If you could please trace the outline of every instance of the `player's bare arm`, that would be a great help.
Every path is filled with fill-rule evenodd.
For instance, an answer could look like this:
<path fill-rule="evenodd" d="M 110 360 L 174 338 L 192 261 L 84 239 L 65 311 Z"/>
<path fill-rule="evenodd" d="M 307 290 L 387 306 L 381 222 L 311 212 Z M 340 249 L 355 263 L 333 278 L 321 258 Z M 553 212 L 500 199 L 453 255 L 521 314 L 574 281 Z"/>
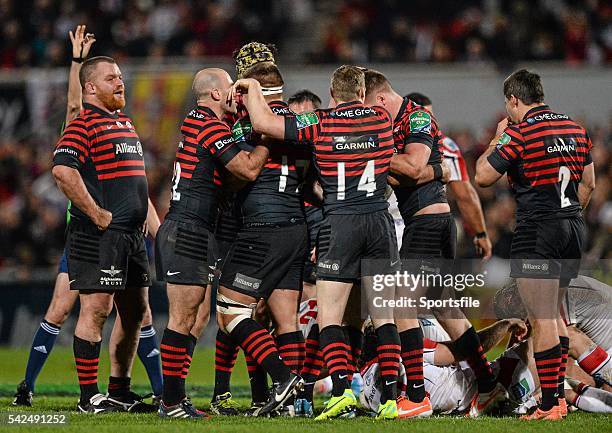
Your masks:
<path fill-rule="evenodd" d="M 402 175 L 414 180 L 419 180 L 421 177 L 428 178 L 428 161 L 432 150 L 425 144 L 416 142 L 405 146 L 404 153 L 394 155 L 391 160 L 390 172 Z"/>
<path fill-rule="evenodd" d="M 486 151 L 478 158 L 476 165 L 476 169 L 475 182 L 481 187 L 487 187 L 492 185 L 500 179 L 504 175 L 498 172 L 490 163 L 488 160 L 489 155 L 494 151 L 500 138 L 509 124 L 508 118 L 504 118 L 498 123 L 495 137 L 491 141 Z"/>
<path fill-rule="evenodd" d="M 242 100 L 249 113 L 251 123 L 255 131 L 275 139 L 284 139 L 285 131 L 285 117 L 275 115 L 266 102 L 259 82 L 253 79 L 239 79 L 233 86 L 230 96 L 235 100 L 237 95 L 242 95 Z"/>
<path fill-rule="evenodd" d="M 145 221 L 146 227 L 146 232 L 153 238 L 155 238 L 158 230 L 161 224 L 159 217 L 155 208 L 150 198 L 148 200 L 148 206 L 146 222 Z"/>
<path fill-rule="evenodd" d="M 72 46 L 72 60 L 70 68 L 68 87 L 67 105 L 66 120 L 66 124 L 75 118 L 82 109 L 82 92 L 79 80 L 79 72 L 81 68 L 82 61 L 87 57 L 93 44 L 96 40 L 94 34 L 90 33 L 86 33 L 86 25 L 78 25 L 74 32 L 68 31 Z"/>
<path fill-rule="evenodd" d="M 243 151 L 239 153 L 225 166 L 234 176 L 240 180 L 251 182 L 257 178 L 268 159 L 269 155 L 269 150 L 267 146 L 262 145 L 258 145 L 251 152 Z"/>
<path fill-rule="evenodd" d="M 57 184 L 60 189 L 72 203 L 88 216 L 97 227 L 101 230 L 105 230 L 110 224 L 112 220 L 112 213 L 98 206 L 88 191 L 78 170 L 67 166 L 57 165 L 53 168 L 52 172 Z"/>
<path fill-rule="evenodd" d="M 475 233 L 480 234 L 474 238 L 474 244 L 477 249 L 478 254 L 487 260 L 492 256 L 492 245 L 490 240 L 486 234 L 487 231 L 483 212 L 479 197 L 475 189 L 469 181 L 454 181 L 449 184 L 454 195 L 461 214 L 468 226 Z"/>
<path fill-rule="evenodd" d="M 497 345 L 510 332 L 520 341 L 526 337 L 528 331 L 527 327 L 523 321 L 519 319 L 504 319 L 494 323 L 478 332 L 479 338 L 485 353 Z M 453 349 L 453 342 L 441 343 L 436 347 L 434 360 L 435 364 L 441 366 L 453 364 L 463 359 L 458 357 Z"/>
<path fill-rule="evenodd" d="M 583 210 L 587 207 L 590 200 L 592 194 L 595 188 L 595 176 L 594 163 L 589 163 L 591 164 L 585 166 L 582 174 L 582 178 L 578 186 L 578 199 Z"/>

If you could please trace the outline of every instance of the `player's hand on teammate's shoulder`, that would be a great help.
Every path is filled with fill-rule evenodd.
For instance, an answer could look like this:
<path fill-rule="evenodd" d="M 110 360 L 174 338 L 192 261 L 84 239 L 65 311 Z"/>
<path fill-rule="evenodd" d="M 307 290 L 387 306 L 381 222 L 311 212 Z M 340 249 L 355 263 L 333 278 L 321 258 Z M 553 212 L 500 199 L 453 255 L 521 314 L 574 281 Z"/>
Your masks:
<path fill-rule="evenodd" d="M 92 45 L 96 41 L 95 37 L 93 33 L 86 33 L 86 25 L 78 25 L 74 32 L 69 30 L 69 35 L 72 45 L 72 52 L 73 58 L 78 58 L 85 59 L 88 55 Z"/>
<path fill-rule="evenodd" d="M 497 128 L 495 137 L 495 141 L 497 141 L 505 131 L 507 128 L 511 123 L 507 117 L 506 117 L 499 122 L 498 121 Z"/>
<path fill-rule="evenodd" d="M 113 218 L 112 213 L 105 209 L 98 207 L 92 218 L 93 223 L 101 230 L 106 230 L 110 224 Z"/>

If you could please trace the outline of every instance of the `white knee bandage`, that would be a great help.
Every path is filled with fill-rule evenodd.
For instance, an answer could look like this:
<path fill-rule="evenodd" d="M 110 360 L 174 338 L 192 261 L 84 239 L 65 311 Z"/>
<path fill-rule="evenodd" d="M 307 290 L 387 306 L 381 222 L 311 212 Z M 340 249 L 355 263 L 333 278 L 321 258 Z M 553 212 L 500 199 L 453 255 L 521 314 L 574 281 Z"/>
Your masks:
<path fill-rule="evenodd" d="M 244 304 L 233 300 L 223 295 L 219 294 L 217 296 L 217 302 L 216 309 L 220 314 L 229 315 L 234 315 L 238 316 L 231 320 L 229 324 L 226 325 L 225 329 L 227 333 L 231 333 L 232 331 L 241 321 L 252 318 L 255 309 L 258 303 Z"/>

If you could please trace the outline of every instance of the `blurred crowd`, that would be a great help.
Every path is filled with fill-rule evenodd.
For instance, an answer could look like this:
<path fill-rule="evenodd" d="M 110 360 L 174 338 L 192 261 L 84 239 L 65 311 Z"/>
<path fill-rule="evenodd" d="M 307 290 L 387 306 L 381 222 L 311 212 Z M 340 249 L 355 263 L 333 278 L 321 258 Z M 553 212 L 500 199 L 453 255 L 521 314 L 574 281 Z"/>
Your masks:
<path fill-rule="evenodd" d="M 284 62 L 442 62 L 463 61 L 473 63 L 493 61 L 505 68 L 518 60 L 562 60 L 572 63 L 612 63 L 612 3 L 604 0 L 410 0 L 146 0 L 0 0 L 0 68 L 11 68 L 29 66 L 63 66 L 68 53 L 67 32 L 83 22 L 98 37 L 94 53 L 156 61 L 179 55 L 197 59 L 203 56 L 230 56 L 235 47 L 246 41 L 255 40 L 275 43 L 283 48 Z"/>
<path fill-rule="evenodd" d="M 66 200 L 57 189 L 50 173 L 51 150 L 47 144 L 24 140 L 19 142 L 0 141 L 0 279 L 24 279 L 48 278 L 55 270 L 63 248 L 66 208 Z M 612 259 L 612 118 L 609 125 L 586 125 L 594 144 L 592 155 L 597 172 L 597 186 L 586 214 L 588 233 L 588 241 L 585 247 L 587 260 Z M 501 258 L 508 258 L 513 228 L 515 203 L 507 186 L 502 182 L 497 187 L 478 190 L 484 208 L 489 234 L 494 245 L 494 254 Z M 148 145 L 146 157 L 147 174 L 149 182 L 150 195 L 161 216 L 165 215 L 169 201 L 174 150 Z M 492 122 L 491 129 L 476 136 L 472 128 L 444 131 L 462 147 L 472 179 L 476 159 L 484 150 L 495 130 Z M 470 234 L 461 229 L 463 225 L 456 211 L 458 218 L 459 236 L 458 257 L 465 258 L 475 257 Z"/>

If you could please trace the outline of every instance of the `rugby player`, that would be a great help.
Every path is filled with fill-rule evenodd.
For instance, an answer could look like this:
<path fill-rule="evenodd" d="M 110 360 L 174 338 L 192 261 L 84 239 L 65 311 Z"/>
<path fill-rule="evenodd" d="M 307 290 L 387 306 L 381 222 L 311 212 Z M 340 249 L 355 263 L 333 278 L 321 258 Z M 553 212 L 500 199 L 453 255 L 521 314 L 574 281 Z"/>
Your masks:
<path fill-rule="evenodd" d="M 315 164 L 323 190 L 325 219 L 321 225 L 317 247 L 317 282 L 318 322 L 320 330 L 320 343 L 333 383 L 332 397 L 316 420 L 329 419 L 352 413 L 356 400 L 348 381 L 348 361 L 350 348 L 341 325 L 353 284 L 363 276 L 388 273 L 399 260 L 393 224 L 384 195 L 388 170 L 393 150 L 391 117 L 385 109 L 364 107 L 365 87 L 364 74 L 360 68 L 345 65 L 337 69 L 332 76 L 330 92 L 335 104 L 334 109 L 316 111 L 283 118 L 275 115 L 267 105 L 258 82 L 254 80 L 238 80 L 234 87 L 241 92 L 255 130 L 273 138 L 313 143 Z M 382 375 L 385 379 L 383 399 L 377 411 L 378 419 L 392 419 L 398 416 L 396 404 L 400 349 L 399 337 L 392 317 L 374 319 L 379 344 L 377 353 L 383 361 Z M 361 258 L 384 261 L 383 269 L 370 269 L 371 274 L 361 269 Z"/>
<path fill-rule="evenodd" d="M 313 178 L 308 178 L 304 188 L 304 211 L 309 237 L 309 247 L 310 255 L 305 262 L 303 281 L 303 288 L 298 315 L 298 323 L 305 339 L 305 354 L 304 363 L 300 374 L 304 380 L 304 390 L 299 392 L 295 402 L 295 416 L 313 417 L 313 395 L 314 387 L 323 366 L 323 359 L 319 344 L 319 329 L 316 321 L 317 313 L 316 290 L 316 275 L 315 250 L 319 229 L 324 218 L 323 211 L 320 201 L 322 194 L 320 190 L 320 185 L 314 178 L 316 174 L 311 166 L 309 173 L 313 173 Z M 288 106 L 296 114 L 315 111 L 321 107 L 321 99 L 311 91 L 305 89 L 297 92 L 288 99 Z"/>
<path fill-rule="evenodd" d="M 483 155 L 478 159 L 476 169 L 476 182 L 482 187 L 493 185 L 506 173 L 517 201 L 517 226 L 514 233 L 511 250 L 511 276 L 517 278 L 519 291 L 528 309 L 530 323 L 534 330 L 534 348 L 539 378 L 542 385 L 542 401 L 537 411 L 524 418 L 535 420 L 539 419 L 560 420 L 566 415 L 563 381 L 569 343 L 566 326 L 560 317 L 559 302 L 563 297 L 569 280 L 577 276 L 584 237 L 584 223 L 582 211 L 587 205 L 595 185 L 595 174 L 590 152 L 592 144 L 586 130 L 564 114 L 553 112 L 544 102 L 544 94 L 540 76 L 523 69 L 512 74 L 504 81 L 503 90 L 508 117 L 498 123 L 496 135 Z"/>
<path fill-rule="evenodd" d="M 68 275 L 67 258 L 64 250 L 60 262 L 52 299 L 44 318 L 34 337 L 27 364 L 24 380 L 19 385 L 12 405 L 21 406 L 31 406 L 33 393 L 35 388 L 35 382 L 53 348 L 55 341 L 63 325 L 74 305 L 78 296 L 78 292 L 70 290 Z M 85 25 L 78 25 L 74 33 L 70 30 L 69 35 L 73 50 L 73 57 L 70 69 L 68 85 L 66 124 L 70 123 L 79 113 L 82 109 L 82 94 L 79 82 L 79 73 L 83 60 L 87 57 L 96 37 L 92 33 L 86 33 Z M 161 395 L 162 383 L 161 369 L 158 346 L 155 335 L 150 308 L 147 301 L 147 309 L 143 319 L 137 353 L 147 372 L 155 400 Z M 160 225 L 159 218 L 149 198 L 147 218 L 147 232 L 154 238 Z M 111 347 L 118 336 L 116 329 L 122 325 L 118 316 L 111 334 Z M 144 410 L 146 406 L 141 404 L 129 406 L 130 410 Z M 68 224 L 70 215 L 68 211 Z M 134 402 L 139 402 L 137 397 Z M 115 355 L 114 350 L 111 355 Z"/>
<path fill-rule="evenodd" d="M 487 233 L 483 211 L 478 194 L 473 186 L 470 182 L 466 164 L 460 149 L 456 142 L 451 138 L 442 134 L 441 148 L 442 152 L 442 158 L 450 170 L 450 177 L 448 183 L 456 202 L 458 208 L 467 226 L 472 232 L 474 236 L 473 242 L 476 248 L 478 254 L 482 256 L 484 260 L 490 259 L 492 252 L 492 245 Z M 428 97 L 420 93 L 414 92 L 405 96 L 410 100 L 430 111 L 434 115 L 432 103 Z"/>
<path fill-rule="evenodd" d="M 472 401 L 477 394 L 477 382 L 474 372 L 464 360 L 458 355 L 456 346 L 451 341 L 437 342 L 425 338 L 424 343 L 424 367 L 425 387 L 431 401 L 433 411 L 438 414 L 466 414 L 470 409 Z M 529 357 L 529 346 L 526 342 L 508 348 L 502 355 L 493 362 L 493 368 L 504 385 L 512 413 L 524 413 L 536 404 L 537 386 Z M 378 371 L 380 367 L 373 347 L 375 338 L 371 331 L 366 330 L 366 334 L 361 369 L 365 386 L 360 398 L 362 405 L 368 409 L 375 410 L 380 399 L 381 381 Z M 483 348 L 487 351 L 495 346 L 510 333 L 515 340 L 524 338 L 527 334 L 527 326 L 519 319 L 503 319 L 478 332 Z M 402 365 L 401 374 L 401 382 L 406 386 L 406 374 Z M 444 332 L 441 327 L 439 331 Z"/>
<path fill-rule="evenodd" d="M 83 62 L 79 74 L 83 97 L 83 111 L 66 127 L 55 149 L 52 172 L 60 188 L 71 202 L 71 221 L 68 229 L 66 250 L 71 290 L 79 290 L 80 312 L 75 331 L 74 350 L 81 393 L 78 409 L 84 412 L 98 413 L 119 410 L 115 403 L 128 405 L 131 370 L 146 304 L 146 287 L 151 285 L 143 231 L 149 206 L 142 145 L 130 119 L 120 111 L 125 105 L 124 86 L 120 69 L 114 60 L 108 57 L 94 57 Z M 109 397 L 99 393 L 97 380 L 102 328 L 114 305 L 121 320 L 116 343 L 109 348 L 114 354 L 109 382 Z"/>
<path fill-rule="evenodd" d="M 236 109 L 226 104 L 227 94 L 233 83 L 228 73 L 220 69 L 203 69 L 196 74 L 192 88 L 198 105 L 188 113 L 181 126 L 182 139 L 177 147 L 169 211 L 158 232 L 156 241 L 157 275 L 166 281 L 169 304 L 169 321 L 161 342 L 161 352 L 164 381 L 164 387 L 158 413 L 160 417 L 206 419 L 205 414 L 195 409 L 185 393 L 185 382 L 195 341 L 193 329 L 199 310 L 206 307 L 205 294 L 210 291 L 211 275 L 217 260 L 215 239 L 213 234 L 218 210 L 218 199 L 221 182 L 220 171 L 224 168 L 240 179 L 249 181 L 256 178 L 268 157 L 268 149 L 264 146 L 255 147 L 249 152 L 243 151 L 236 145 L 228 125 L 221 120 L 224 114 Z"/>
<path fill-rule="evenodd" d="M 304 357 L 304 340 L 297 324 L 297 309 L 301 295 L 304 262 L 307 255 L 308 238 L 302 206 L 301 189 L 310 154 L 282 140 L 268 143 L 271 148 L 269 158 L 257 179 L 243 187 L 236 196 L 242 219 L 242 226 L 223 266 L 217 303 L 221 328 L 226 330 L 251 358 L 261 365 L 272 378 L 275 388 L 268 402 L 254 415 L 265 416 L 285 405 L 289 414 L 293 413 L 293 388 L 300 382 L 299 375 Z M 292 114 L 282 99 L 284 81 L 270 51 L 262 44 L 254 42 L 241 48 L 235 55 L 238 76 L 257 80 L 264 89 L 266 102 L 279 118 Z M 250 149 L 255 145 L 266 142 L 253 130 L 250 118 L 246 116 L 237 121 L 233 128 L 234 138 L 243 149 Z M 252 313 L 245 314 L 263 298 L 274 322 L 275 342 L 260 324 L 251 319 Z M 268 345 L 273 352 L 277 349 L 285 368 L 277 370 L 272 363 L 260 344 Z M 254 62 L 252 56 L 263 56 Z"/>
<path fill-rule="evenodd" d="M 366 104 L 386 107 L 394 118 L 394 139 L 396 154 L 391 161 L 391 172 L 398 176 L 403 176 L 413 180 L 422 180 L 423 173 L 430 165 L 435 173 L 431 180 L 425 183 L 393 184 L 399 208 L 405 224 L 400 258 L 411 261 L 423 259 L 446 261 L 454 259 L 456 247 L 456 228 L 447 200 L 442 178 L 442 154 L 440 146 L 442 135 L 433 114 L 425 108 L 398 94 L 383 74 L 373 70 L 366 70 Z M 477 416 L 478 411 L 486 411 L 486 405 L 494 400 L 495 396 L 501 393 L 501 388 L 495 382 L 491 368 L 474 329 L 459 309 L 450 311 L 435 311 L 434 313 L 472 368 L 478 380 L 478 397 L 474 402 L 472 416 Z M 424 389 L 422 367 L 423 333 L 416 318 L 397 318 L 402 346 L 402 361 L 407 372 L 408 385 L 406 398 L 400 398 L 399 404 L 401 412 L 407 417 L 433 413 Z"/>

